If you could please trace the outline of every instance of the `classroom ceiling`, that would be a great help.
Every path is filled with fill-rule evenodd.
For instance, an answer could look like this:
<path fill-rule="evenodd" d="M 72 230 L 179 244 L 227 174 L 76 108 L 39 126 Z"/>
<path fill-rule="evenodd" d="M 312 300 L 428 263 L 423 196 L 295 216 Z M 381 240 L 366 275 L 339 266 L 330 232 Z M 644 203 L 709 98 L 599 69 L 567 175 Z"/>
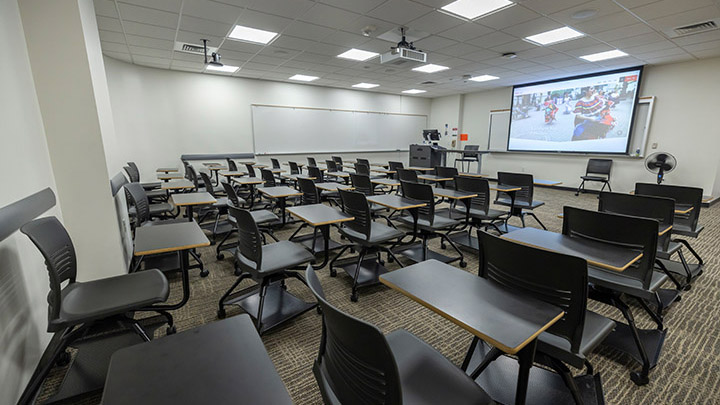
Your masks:
<path fill-rule="evenodd" d="M 202 57 L 173 50 L 175 42 L 201 44 L 200 38 L 210 39 L 210 46 L 218 47 L 224 64 L 241 67 L 232 76 L 288 82 L 291 75 L 300 74 L 320 77 L 308 84 L 349 89 L 354 84 L 362 82 L 380 84 L 369 91 L 396 94 L 409 89 L 427 90 L 419 97 L 432 97 L 471 92 L 523 83 L 644 64 L 661 64 L 720 56 L 720 29 L 674 38 L 671 29 L 714 19 L 720 26 L 720 0 L 517 0 L 513 6 L 471 21 L 465 20 L 437 11 L 451 0 L 94 0 L 103 52 L 110 57 L 149 67 L 194 72 L 206 72 Z M 414 46 L 428 53 L 428 62 L 451 68 L 437 73 L 423 73 L 379 63 L 379 57 L 363 62 L 340 59 L 336 56 L 352 48 L 381 53 L 387 52 L 394 43 L 377 37 L 401 26 L 409 27 L 409 34 L 423 37 Z M 547 46 L 537 46 L 521 38 L 568 25 L 586 35 L 581 38 Z M 266 46 L 232 40 L 226 37 L 236 24 L 280 33 L 279 37 Z M 592 63 L 578 57 L 615 49 L 625 51 L 629 56 Z M 500 79 L 484 82 L 468 81 L 466 76 L 493 75 Z M 360 32 L 367 26 L 377 27 L 368 38 Z M 501 57 L 506 52 L 514 52 L 518 57 L 511 59 Z"/>

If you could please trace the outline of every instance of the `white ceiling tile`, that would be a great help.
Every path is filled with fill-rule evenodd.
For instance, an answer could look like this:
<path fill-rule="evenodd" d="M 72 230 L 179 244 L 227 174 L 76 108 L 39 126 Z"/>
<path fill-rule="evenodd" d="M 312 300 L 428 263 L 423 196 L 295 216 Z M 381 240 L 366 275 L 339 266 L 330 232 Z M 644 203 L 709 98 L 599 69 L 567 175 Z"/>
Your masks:
<path fill-rule="evenodd" d="M 636 17 L 624 11 L 597 18 L 594 18 L 587 21 L 583 21 L 572 25 L 574 28 L 586 34 L 593 34 L 610 30 L 615 30 L 634 25 L 640 21 Z"/>
<path fill-rule="evenodd" d="M 713 0 L 684 0 L 680 1 L 676 0 L 662 0 L 639 7 L 632 8 L 631 11 L 640 17 L 646 20 L 651 20 L 678 14 L 691 10 L 713 5 Z"/>
<path fill-rule="evenodd" d="M 380 53 L 384 53 L 390 51 L 390 48 L 396 44 L 379 39 L 370 39 L 357 47 L 357 48 L 368 51 Z"/>
<path fill-rule="evenodd" d="M 625 52 L 632 55 L 636 55 L 642 53 L 662 50 L 675 48 L 677 46 L 669 40 L 661 40 L 663 41 L 654 42 L 640 45 L 636 46 L 632 46 L 623 48 Z"/>
<path fill-rule="evenodd" d="M 190 61 L 178 60 L 174 59 L 171 63 L 171 68 L 184 68 L 188 70 L 197 71 L 202 71 L 205 67 L 204 63 L 200 61 L 201 62 L 194 62 Z"/>
<path fill-rule="evenodd" d="M 425 51 L 434 51 L 440 49 L 446 48 L 446 47 L 458 44 L 458 41 L 453 40 L 437 36 L 429 36 L 431 37 L 424 38 L 415 42 L 416 47 Z"/>
<path fill-rule="evenodd" d="M 313 4 L 313 2 L 308 0 L 294 0 L 290 1 L 284 0 L 250 0 L 248 6 L 249 9 L 290 18 L 295 18 L 309 9 Z"/>
<path fill-rule="evenodd" d="M 720 40 L 713 41 L 704 42 L 696 44 L 688 45 L 683 47 L 686 51 L 693 52 L 712 50 L 720 50 Z"/>
<path fill-rule="evenodd" d="M 698 58 L 712 58 L 720 56 L 720 47 L 716 46 L 715 48 L 703 50 L 693 51 L 692 54 L 693 55 Z"/>
<path fill-rule="evenodd" d="M 602 32 L 593 34 L 592 36 L 597 39 L 603 41 L 613 41 L 619 39 L 650 33 L 655 31 L 651 27 L 643 23 L 638 23 Z"/>
<path fill-rule="evenodd" d="M 516 5 L 494 13 L 476 20 L 477 23 L 496 29 L 502 29 L 511 27 L 521 23 L 539 18 L 539 14 L 531 10 L 520 5 Z"/>
<path fill-rule="evenodd" d="M 550 48 L 556 51 L 562 52 L 574 49 L 585 48 L 601 44 L 601 42 L 594 39 L 590 37 L 584 37 L 572 40 L 571 40 L 548 46 Z"/>
<path fill-rule="evenodd" d="M 212 36 L 205 34 L 201 34 L 193 32 L 185 31 L 177 31 L 177 41 L 180 42 L 189 43 L 201 46 L 203 44 L 201 39 L 208 39 L 208 45 L 211 46 L 216 47 L 220 45 L 224 39 L 223 37 Z"/>
<path fill-rule="evenodd" d="M 327 37 L 321 42 L 341 46 L 347 48 L 358 48 L 362 44 L 368 41 L 368 37 L 363 36 L 342 31 L 337 31 L 332 35 Z"/>
<path fill-rule="evenodd" d="M 655 28 L 659 30 L 665 30 L 672 29 L 676 27 L 683 26 L 706 21 L 711 19 L 720 18 L 720 7 L 714 5 L 709 6 L 683 12 L 681 12 L 668 16 L 649 20 L 648 23 Z"/>
<path fill-rule="evenodd" d="M 298 19 L 303 21 L 338 29 L 358 19 L 361 15 L 338 8 L 318 3 Z"/>
<path fill-rule="evenodd" d="M 257 55 L 269 56 L 283 59 L 288 60 L 296 56 L 302 52 L 299 50 L 286 49 L 278 47 L 273 43 L 273 46 L 267 46 L 260 51 Z"/>
<path fill-rule="evenodd" d="M 522 5 L 539 13 L 546 15 L 558 12 L 570 8 L 574 7 L 582 3 L 587 3 L 587 0 L 525 0 L 521 2 Z"/>
<path fill-rule="evenodd" d="M 525 50 L 530 50 L 536 48 L 537 46 L 526 41 L 522 40 L 515 40 L 515 41 L 494 47 L 490 49 L 500 53 L 507 53 L 512 52 L 519 53 Z"/>
<path fill-rule="evenodd" d="M 242 8 L 207 0 L 193 0 L 189 1 L 184 1 L 182 11 L 183 16 L 189 16 L 215 21 L 222 22 L 228 24 L 234 24 L 239 15 L 244 11 Z"/>
<path fill-rule="evenodd" d="M 111 42 L 102 42 L 101 40 L 101 47 L 104 51 L 122 53 L 129 53 L 129 50 L 126 44 L 115 43 Z"/>
<path fill-rule="evenodd" d="M 362 30 L 366 27 L 371 26 L 375 26 L 376 28 L 370 35 L 370 37 L 374 38 L 387 32 L 393 30 L 397 30 L 398 28 L 397 24 L 367 16 L 360 16 L 355 20 L 339 28 L 340 30 L 358 34 L 362 34 Z M 415 28 L 412 26 L 411 31 Z"/>
<path fill-rule="evenodd" d="M 288 59 L 284 58 L 280 58 L 271 56 L 260 55 L 258 54 L 253 57 L 250 61 L 250 62 L 276 66 L 280 65 L 286 61 Z"/>
<path fill-rule="evenodd" d="M 232 24 L 208 20 L 195 17 L 183 14 L 180 21 L 180 29 L 184 31 L 193 32 L 200 34 L 218 37 L 225 37 L 229 33 L 233 26 Z"/>
<path fill-rule="evenodd" d="M 170 59 L 157 57 L 141 55 L 137 55 L 137 56 L 133 54 L 133 58 L 134 62 L 139 64 L 150 65 L 154 67 L 158 67 L 169 68 L 171 63 Z"/>
<path fill-rule="evenodd" d="M 103 51 L 103 55 L 105 55 L 112 58 L 130 63 L 132 63 L 132 60 L 129 54 L 127 53 L 112 52 L 108 51 Z"/>
<path fill-rule="evenodd" d="M 113 18 L 118 18 L 118 14 L 115 6 L 115 2 L 111 0 L 94 0 L 94 7 L 96 15 L 108 17 Z"/>
<path fill-rule="evenodd" d="M 101 41 L 107 42 L 124 43 L 126 42 L 125 37 L 122 33 L 118 32 L 107 31 L 103 30 L 99 30 L 99 36 Z"/>
<path fill-rule="evenodd" d="M 505 44 L 513 41 L 517 39 L 517 37 L 505 33 L 501 31 L 496 31 L 468 41 L 466 42 L 483 48 L 490 48 Z"/>
<path fill-rule="evenodd" d="M 549 17 L 564 24 L 572 26 L 583 24 L 587 25 L 594 20 L 600 19 L 603 17 L 616 14 L 624 11 L 624 9 L 613 2 L 608 0 L 595 0 L 583 3 L 575 6 L 555 13 L 549 14 Z M 583 19 L 577 19 L 572 16 L 579 11 L 584 11 L 586 10 L 596 10 L 596 13 L 591 17 Z"/>
<path fill-rule="evenodd" d="M 711 31 L 672 39 L 677 45 L 683 46 L 717 40 L 720 40 L 720 30 L 715 30 Z"/>
<path fill-rule="evenodd" d="M 122 26 L 119 19 L 100 16 L 97 16 L 98 29 L 109 31 L 116 32 L 123 32 Z"/>
<path fill-rule="evenodd" d="M 562 24 L 545 17 L 541 17 L 536 19 L 513 25 L 513 26 L 503 29 L 503 32 L 522 38 L 554 29 L 562 27 Z"/>
<path fill-rule="evenodd" d="M 385 2 L 385 0 L 320 0 L 320 2 L 329 5 L 345 9 L 357 13 L 364 14 L 370 11 Z"/>
<path fill-rule="evenodd" d="M 495 30 L 478 24 L 467 22 L 444 31 L 438 34 L 439 36 L 463 42 L 472 39 L 491 33 Z"/>
<path fill-rule="evenodd" d="M 438 53 L 451 56 L 460 57 L 464 55 L 479 51 L 481 49 L 473 45 L 462 43 L 458 43 L 458 44 L 450 46 L 445 47 L 436 51 Z"/>
<path fill-rule="evenodd" d="M 686 54 L 688 53 L 685 50 L 679 47 L 674 47 L 676 48 L 672 48 L 654 51 L 639 53 L 632 55 L 642 59 L 653 59 L 658 58 L 664 56 L 668 56 Z"/>
<path fill-rule="evenodd" d="M 350 49 L 349 47 L 320 43 L 315 42 L 306 49 L 306 51 L 323 55 L 330 56 L 334 57 Z"/>
<path fill-rule="evenodd" d="M 603 44 L 598 45 L 566 51 L 566 53 L 576 57 L 607 51 L 613 50 L 616 48 Z"/>
<path fill-rule="evenodd" d="M 131 21 L 163 27 L 170 28 L 176 28 L 179 20 L 179 14 L 163 11 L 122 3 L 118 3 L 121 19 L 124 21 Z"/>
<path fill-rule="evenodd" d="M 657 0 L 616 0 L 618 3 L 627 8 L 630 9 L 648 4 L 651 3 L 659 1 Z"/>
<path fill-rule="evenodd" d="M 273 42 L 273 46 L 300 51 L 305 50 L 306 48 L 314 43 L 313 41 L 286 35 L 282 35 Z"/>
<path fill-rule="evenodd" d="M 126 3 L 149 8 L 177 13 L 179 13 L 182 0 L 122 0 L 117 3 Z"/>
<path fill-rule="evenodd" d="M 424 15 L 408 23 L 407 26 L 411 28 L 434 34 L 436 34 L 440 32 L 457 26 L 464 23 L 459 19 L 446 14 L 433 12 Z"/>
<path fill-rule="evenodd" d="M 367 14 L 372 17 L 373 17 L 397 24 L 403 25 L 407 24 L 411 21 L 431 12 L 434 12 L 432 8 L 406 0 L 389 0 L 380 6 L 374 9 Z"/>
<path fill-rule="evenodd" d="M 620 39 L 608 42 L 612 45 L 622 50 L 626 47 L 632 47 L 662 41 L 666 39 L 663 36 L 654 32 L 650 33 L 644 34 L 637 36 Z"/>
<path fill-rule="evenodd" d="M 124 21 L 123 26 L 125 29 L 125 33 L 135 35 L 167 40 L 174 40 L 176 33 L 176 28 L 168 28 L 128 21 Z"/>
<path fill-rule="evenodd" d="M 247 10 L 242 13 L 238 19 L 237 24 L 263 30 L 281 33 L 292 21 L 290 19 L 282 17 L 250 10 Z"/>
<path fill-rule="evenodd" d="M 533 48 L 516 52 L 519 57 L 526 59 L 531 59 L 535 57 L 538 57 L 550 55 L 561 55 L 550 47 L 545 47 L 535 46 Z"/>
<path fill-rule="evenodd" d="M 149 48 L 137 46 L 129 45 L 128 47 L 132 56 L 134 57 L 139 55 L 142 56 L 147 56 L 160 59 L 170 59 L 172 55 L 172 50 L 161 50 L 153 48 Z"/>
<path fill-rule="evenodd" d="M 334 33 L 336 30 L 326 27 L 299 21 L 293 21 L 283 32 L 283 36 L 288 35 L 313 41 L 319 41 Z"/>
<path fill-rule="evenodd" d="M 463 55 L 462 56 L 463 59 L 479 62 L 485 60 L 494 58 L 500 55 L 497 51 L 486 49 L 480 49 L 478 51 Z"/>
<path fill-rule="evenodd" d="M 242 61 L 245 62 L 249 61 L 255 54 L 254 53 L 233 51 L 221 47 L 220 52 L 224 60 L 224 58 Z M 178 54 L 176 51 L 176 55 Z"/>
<path fill-rule="evenodd" d="M 173 49 L 174 43 L 173 41 L 151 38 L 140 36 L 131 35 L 127 34 L 127 44 L 130 45 L 139 46 L 148 48 L 152 48 L 169 51 Z"/>

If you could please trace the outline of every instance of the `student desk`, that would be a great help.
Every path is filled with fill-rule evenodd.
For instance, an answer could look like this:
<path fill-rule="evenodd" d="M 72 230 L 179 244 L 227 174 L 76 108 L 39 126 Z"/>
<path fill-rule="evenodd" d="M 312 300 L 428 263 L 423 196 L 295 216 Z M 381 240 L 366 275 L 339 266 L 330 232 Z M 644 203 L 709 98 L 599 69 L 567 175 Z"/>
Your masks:
<path fill-rule="evenodd" d="M 436 170 L 434 168 L 426 167 L 416 167 L 412 166 L 405 169 L 410 170 L 411 170 L 423 173 L 424 172 L 432 171 Z"/>
<path fill-rule="evenodd" d="M 286 223 L 286 198 L 291 197 L 302 196 L 302 192 L 290 187 L 284 186 L 277 186 L 275 187 L 268 187 L 260 188 L 259 191 L 264 195 L 269 198 L 277 200 L 278 207 L 280 207 L 282 214 L 282 223 L 283 227 Z"/>
<path fill-rule="evenodd" d="M 418 174 L 418 180 L 422 180 L 423 181 L 432 183 L 436 183 L 443 187 L 445 186 L 445 182 L 455 180 L 451 177 L 443 177 L 435 175 L 424 174 L 420 174 L 419 176 Z"/>
<path fill-rule="evenodd" d="M 351 175 L 347 172 L 339 171 L 335 172 L 331 172 L 329 171 L 324 174 L 327 176 L 329 176 L 338 178 L 342 178 L 345 182 L 347 184 Z"/>
<path fill-rule="evenodd" d="M 562 182 L 558 181 L 547 180 L 537 179 L 533 179 L 533 181 L 534 185 L 539 186 L 553 187 L 556 186 L 563 184 Z"/>
<path fill-rule="evenodd" d="M 396 187 L 400 186 L 401 183 L 397 180 L 392 179 L 388 178 L 389 179 L 371 179 L 371 183 L 377 185 L 387 186 L 392 187 Z"/>
<path fill-rule="evenodd" d="M 391 175 L 396 173 L 396 171 L 387 169 L 381 169 L 373 168 L 369 170 L 372 172 L 382 173 L 387 175 Z"/>
<path fill-rule="evenodd" d="M 156 172 L 161 173 L 166 173 L 177 172 L 179 171 L 178 168 L 174 167 L 161 167 L 156 169 Z"/>
<path fill-rule="evenodd" d="M 329 260 L 329 250 L 341 246 L 337 244 L 333 247 L 330 246 L 330 225 L 338 224 L 342 222 L 351 221 L 355 218 L 324 204 L 313 204 L 308 205 L 295 206 L 287 208 L 290 213 L 321 232 L 323 238 L 324 260 L 320 265 L 313 265 L 313 268 L 320 269 L 326 266 Z M 310 245 L 311 252 L 316 253 L 316 240 L 313 234 L 311 239 L 301 242 L 304 246 Z M 295 235 L 294 233 L 289 240 L 292 240 Z"/>
<path fill-rule="evenodd" d="M 247 175 L 247 173 L 239 171 L 223 171 L 219 172 L 219 174 L 231 180 L 232 180 L 237 177 L 241 177 Z"/>
<path fill-rule="evenodd" d="M 281 178 L 289 180 L 295 182 L 299 179 L 317 180 L 315 179 L 317 178 L 301 174 L 284 174 L 280 176 L 282 177 Z"/>
<path fill-rule="evenodd" d="M 228 168 L 224 166 L 222 166 L 218 164 L 219 165 L 215 165 L 209 166 L 206 168 L 212 173 L 214 173 L 215 181 L 215 185 L 219 185 L 219 177 L 218 175 L 219 171 L 223 170 L 227 170 Z"/>
<path fill-rule="evenodd" d="M 264 184 L 264 180 L 260 178 L 254 177 L 242 177 L 234 181 L 236 181 L 239 184 L 248 186 L 250 195 L 250 203 L 248 209 L 252 209 L 254 205 L 255 195 L 255 186 Z"/>
<path fill-rule="evenodd" d="M 148 404 L 164 405 L 177 404 L 218 404 L 236 401 L 251 404 L 293 404 L 249 316 L 243 314 L 231 318 L 210 323 L 190 330 L 119 350 L 113 355 L 108 372 L 102 399 L 103 405 Z"/>
<path fill-rule="evenodd" d="M 514 293 L 493 282 L 435 260 L 427 260 L 380 276 L 380 281 L 387 286 L 402 293 L 408 297 L 466 330 L 475 336 L 508 354 L 515 354 L 519 356 L 520 369 L 516 390 L 516 405 L 525 403 L 530 370 L 532 366 L 535 353 L 537 336 L 565 316 L 561 308 L 528 296 Z"/>
<path fill-rule="evenodd" d="M 433 187 L 433 195 L 453 200 L 460 200 L 477 197 L 479 195 L 472 193 L 450 189 L 439 188 Z"/>
<path fill-rule="evenodd" d="M 135 229 L 134 250 L 134 256 L 138 259 L 135 268 L 137 270 L 144 256 L 176 252 L 178 253 L 182 281 L 183 297 L 179 303 L 167 305 L 158 305 L 154 307 L 169 310 L 178 309 L 186 304 L 190 296 L 189 281 L 189 251 L 194 248 L 209 246 L 210 242 L 202 230 L 195 221 L 139 227 Z M 201 277 L 206 277 L 209 273 L 200 262 Z"/>
<path fill-rule="evenodd" d="M 458 175 L 464 177 L 485 178 L 490 176 L 484 174 L 467 172 L 459 172 Z"/>
<path fill-rule="evenodd" d="M 194 189 L 195 187 L 194 183 L 185 179 L 181 179 L 183 180 L 178 180 L 166 182 L 161 185 L 161 189 L 169 192 L 171 190 L 177 190 Z"/>
<path fill-rule="evenodd" d="M 354 187 L 337 183 L 329 182 L 325 182 L 323 183 L 315 183 L 316 188 L 317 188 L 324 191 L 329 191 L 350 190 L 354 190 Z"/>
<path fill-rule="evenodd" d="M 157 173 L 157 178 L 165 182 L 170 181 L 168 180 L 181 179 L 185 177 L 181 173 L 177 173 L 159 173 L 158 175 Z"/>
<path fill-rule="evenodd" d="M 221 163 L 213 162 L 205 162 L 202 164 L 208 167 L 215 166 L 221 166 Z"/>
<path fill-rule="evenodd" d="M 176 194 L 171 197 L 171 203 L 178 207 L 185 207 L 186 211 L 186 216 L 188 217 L 188 221 L 193 222 L 193 206 L 215 204 L 217 201 L 212 195 L 206 192 L 197 192 L 193 193 Z"/>
<path fill-rule="evenodd" d="M 270 166 L 263 164 L 252 164 L 253 167 L 258 169 L 262 169 L 267 168 Z"/>
<path fill-rule="evenodd" d="M 274 174 L 280 174 L 286 172 L 283 169 L 279 168 L 270 168 L 272 169 L 267 169 L 269 170 Z"/>

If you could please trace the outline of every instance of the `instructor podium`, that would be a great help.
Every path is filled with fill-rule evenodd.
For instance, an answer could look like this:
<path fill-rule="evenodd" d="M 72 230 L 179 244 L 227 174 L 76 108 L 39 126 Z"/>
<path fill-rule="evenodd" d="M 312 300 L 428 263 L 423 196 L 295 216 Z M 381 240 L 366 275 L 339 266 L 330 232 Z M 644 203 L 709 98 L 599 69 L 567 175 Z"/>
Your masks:
<path fill-rule="evenodd" d="M 489 152 L 487 151 L 471 151 L 460 149 L 447 149 L 441 146 L 426 144 L 411 144 L 409 148 L 409 167 L 426 167 L 433 168 L 437 166 L 447 166 L 446 162 L 448 153 L 476 153 L 478 158 L 477 165 L 477 173 L 481 173 L 482 155 Z"/>

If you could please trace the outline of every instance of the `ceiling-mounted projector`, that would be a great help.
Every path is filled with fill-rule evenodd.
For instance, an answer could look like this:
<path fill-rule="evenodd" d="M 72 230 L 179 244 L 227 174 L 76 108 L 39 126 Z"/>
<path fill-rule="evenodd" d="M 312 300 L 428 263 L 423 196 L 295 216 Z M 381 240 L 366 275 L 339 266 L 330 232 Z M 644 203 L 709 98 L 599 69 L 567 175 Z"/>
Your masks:
<path fill-rule="evenodd" d="M 407 66 L 425 63 L 427 59 L 427 55 L 426 53 L 416 49 L 413 44 L 406 41 L 405 32 L 405 28 L 401 26 L 400 30 L 402 37 L 400 42 L 388 52 L 380 55 L 380 60 L 381 64 L 389 64 L 397 66 Z"/>

